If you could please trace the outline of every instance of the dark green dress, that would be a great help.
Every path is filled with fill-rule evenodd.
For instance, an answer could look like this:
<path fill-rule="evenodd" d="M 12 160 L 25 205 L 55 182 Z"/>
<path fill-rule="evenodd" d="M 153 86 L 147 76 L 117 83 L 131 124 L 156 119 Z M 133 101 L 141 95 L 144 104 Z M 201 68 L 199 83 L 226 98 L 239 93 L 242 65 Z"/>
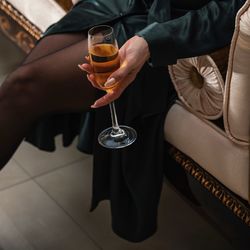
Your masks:
<path fill-rule="evenodd" d="M 244 4 L 245 0 L 219 0 L 215 1 L 201 0 L 100 0 L 82 0 L 62 19 L 48 29 L 45 35 L 58 33 L 86 31 L 92 26 L 105 23 L 113 26 L 120 46 L 129 38 L 136 34 L 145 38 L 149 45 L 151 57 L 139 73 L 134 83 L 129 86 L 116 103 L 118 113 L 119 123 L 134 127 L 138 133 L 138 140 L 128 148 L 117 150 L 105 149 L 98 145 L 97 138 L 98 133 L 111 124 L 109 111 L 107 107 L 102 108 L 83 114 L 53 115 L 38 122 L 26 139 L 41 149 L 54 151 L 54 135 L 63 134 L 63 141 L 65 146 L 69 145 L 75 136 L 79 134 L 79 150 L 94 154 L 93 190 L 92 211 L 100 201 L 106 199 L 110 199 L 112 218 L 112 226 L 115 233 L 130 241 L 136 242 L 141 241 L 152 235 L 156 231 L 157 223 L 157 209 L 162 186 L 164 161 L 164 146 L 163 125 L 166 114 L 175 97 L 175 93 L 166 66 L 175 63 L 177 59 L 205 54 L 229 44 L 233 33 L 235 15 L 240 7 Z"/>

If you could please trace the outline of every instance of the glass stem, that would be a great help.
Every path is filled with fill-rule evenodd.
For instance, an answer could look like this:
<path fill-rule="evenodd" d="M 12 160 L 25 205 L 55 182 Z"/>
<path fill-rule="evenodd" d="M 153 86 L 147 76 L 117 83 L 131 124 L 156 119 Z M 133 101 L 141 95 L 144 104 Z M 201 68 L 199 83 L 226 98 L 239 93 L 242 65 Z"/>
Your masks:
<path fill-rule="evenodd" d="M 116 111 L 115 107 L 115 103 L 113 102 L 112 101 L 109 105 L 111 114 L 112 125 L 112 129 L 111 136 L 116 136 L 123 135 L 124 133 L 124 132 L 119 126 L 117 119 Z"/>

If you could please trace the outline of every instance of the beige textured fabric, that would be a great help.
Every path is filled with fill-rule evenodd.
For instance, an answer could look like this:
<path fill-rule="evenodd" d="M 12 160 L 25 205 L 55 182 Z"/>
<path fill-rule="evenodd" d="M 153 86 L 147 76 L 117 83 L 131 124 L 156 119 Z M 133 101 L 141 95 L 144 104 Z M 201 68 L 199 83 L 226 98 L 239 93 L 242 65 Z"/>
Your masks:
<path fill-rule="evenodd" d="M 204 121 L 192 114 L 179 104 L 175 104 L 169 111 L 165 121 L 164 131 L 166 140 L 191 158 L 216 178 L 228 188 L 241 197 L 246 200 L 249 200 L 249 179 L 250 175 L 249 170 L 249 147 L 239 145 L 231 141 L 224 132 L 208 121 Z"/>
<path fill-rule="evenodd" d="M 224 113 L 224 120 L 226 131 L 230 138 L 234 141 L 241 144 L 249 144 L 250 140 L 250 1 L 248 0 L 237 14 L 235 30 L 230 48 L 229 63 L 226 81 Z"/>
<path fill-rule="evenodd" d="M 8 0 L 8 1 L 29 20 L 39 28 L 43 31 L 44 31 L 53 23 L 57 22 L 61 17 L 65 15 L 65 11 L 53 0 L 44 0 L 40 1 L 28 0 L 23 1 L 19 0 Z"/>
<path fill-rule="evenodd" d="M 183 59 L 179 59 L 176 64 L 168 67 L 171 78 L 180 99 L 188 109 L 200 116 L 206 119 L 215 119 L 219 118 L 222 114 L 223 101 L 224 87 L 224 82 L 218 69 L 216 65 L 211 57 L 207 55 L 196 57 Z"/>

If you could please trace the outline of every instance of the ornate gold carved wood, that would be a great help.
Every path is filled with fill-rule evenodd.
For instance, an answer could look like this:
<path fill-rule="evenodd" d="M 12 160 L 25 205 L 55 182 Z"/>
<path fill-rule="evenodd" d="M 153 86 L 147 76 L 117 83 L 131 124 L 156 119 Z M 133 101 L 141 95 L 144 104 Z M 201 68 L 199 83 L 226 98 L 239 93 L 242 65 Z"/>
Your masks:
<path fill-rule="evenodd" d="M 33 24 L 12 6 L 11 4 L 4 0 L 0 0 L 0 30 L 10 39 L 20 47 L 23 51 L 27 53 L 34 47 L 37 40 L 41 37 L 42 33 L 40 29 Z"/>
<path fill-rule="evenodd" d="M 241 201 L 237 196 L 233 194 L 225 187 L 218 181 L 192 160 L 174 147 L 171 147 L 169 151 L 170 154 L 177 163 L 184 168 L 185 171 L 192 176 L 205 188 L 219 200 L 221 201 L 221 203 L 234 213 L 237 217 L 243 221 L 246 225 L 250 226 L 250 209 L 249 205 Z"/>

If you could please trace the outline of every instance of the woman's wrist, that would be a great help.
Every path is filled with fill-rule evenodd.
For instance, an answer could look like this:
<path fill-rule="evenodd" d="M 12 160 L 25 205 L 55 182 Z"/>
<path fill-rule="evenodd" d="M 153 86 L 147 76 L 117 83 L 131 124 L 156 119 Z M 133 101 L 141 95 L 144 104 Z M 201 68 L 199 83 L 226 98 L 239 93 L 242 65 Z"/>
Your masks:
<path fill-rule="evenodd" d="M 136 36 L 136 40 L 137 38 L 141 46 L 141 48 L 145 57 L 145 61 L 146 61 L 150 58 L 150 54 L 149 47 L 147 42 L 143 37 L 136 35 L 135 38 Z"/>

